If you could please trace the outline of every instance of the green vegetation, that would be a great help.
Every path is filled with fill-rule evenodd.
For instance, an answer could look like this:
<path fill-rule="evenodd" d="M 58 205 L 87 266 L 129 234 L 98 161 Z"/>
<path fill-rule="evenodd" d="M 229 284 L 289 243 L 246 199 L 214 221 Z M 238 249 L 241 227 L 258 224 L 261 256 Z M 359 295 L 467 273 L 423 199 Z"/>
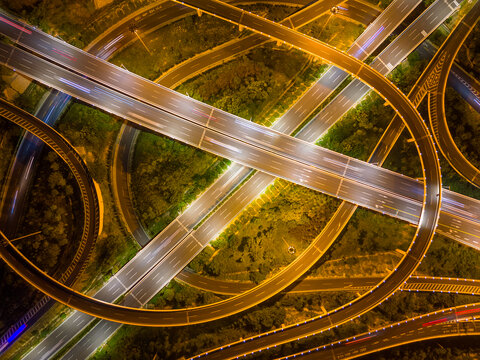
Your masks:
<path fill-rule="evenodd" d="M 74 101 L 65 112 L 57 126 L 59 131 L 68 139 L 84 159 L 95 180 L 99 183 L 107 182 L 107 174 L 108 167 L 106 166 L 108 153 L 108 145 L 113 142 L 121 124 L 121 119 L 115 117 L 96 109 Z"/>
<path fill-rule="evenodd" d="M 367 160 L 384 131 L 395 114 L 390 107 L 385 105 L 385 101 L 375 93 L 371 92 L 356 107 L 350 110 L 343 116 L 341 120 L 337 121 L 321 139 L 316 144 L 362 160 Z M 425 63 L 417 54 L 413 54 L 408 57 L 408 62 L 402 64 L 393 71 L 389 77 L 403 92 L 408 93 L 410 88 L 415 82 L 422 70 Z M 393 150 L 392 153 L 397 154 Z"/>
<path fill-rule="evenodd" d="M 456 60 L 458 61 L 463 68 L 469 72 L 476 79 L 480 79 L 480 72 L 479 68 L 480 64 L 480 26 L 475 26 L 473 30 L 461 47 Z"/>
<path fill-rule="evenodd" d="M 138 138 L 133 160 L 131 180 L 131 184 L 135 207 L 146 229 L 152 234 L 156 234 L 172 221 L 198 194 L 214 181 L 219 174 L 225 170 L 229 162 L 213 155 L 163 136 L 142 132 Z"/>
<path fill-rule="evenodd" d="M 479 136 L 480 132 L 480 114 L 473 109 L 458 93 L 448 86 L 445 95 L 445 113 L 448 125 L 453 138 L 458 148 L 471 163 L 478 168 L 480 168 L 480 154 L 478 150 L 480 149 L 480 140 Z"/>
<path fill-rule="evenodd" d="M 72 174 L 66 165 L 53 151 L 48 151 L 46 157 L 40 162 L 37 172 L 24 221 L 17 236 L 23 236 L 38 231 L 42 233 L 18 241 L 17 246 L 27 257 L 33 260 L 44 270 L 52 272 L 62 264 L 64 265 L 59 267 L 66 270 L 76 249 L 83 225 L 83 214 L 76 183 Z"/>
<path fill-rule="evenodd" d="M 92 292 L 131 258 L 138 251 L 138 246 L 124 231 L 116 215 L 113 199 L 111 194 L 108 173 L 112 146 L 121 123 L 117 118 L 75 101 L 67 109 L 58 123 L 58 129 L 71 143 L 84 159 L 94 178 L 100 185 L 104 207 L 103 230 L 99 237 L 89 264 L 75 285 L 75 289 Z M 42 234 L 18 242 L 24 246 L 23 250 L 32 260 L 35 255 L 46 264 L 39 263 L 40 267 L 54 270 L 57 266 L 57 276 L 67 267 L 78 245 L 78 239 L 82 230 L 83 218 L 82 207 L 75 190 L 77 186 L 71 184 L 71 175 L 61 160 L 51 161 L 48 154 L 46 158 L 47 163 L 40 164 L 38 178 L 35 183 L 31 197 L 33 201 L 25 220 L 30 225 L 21 227 L 31 233 L 37 229 L 42 230 Z M 61 312 L 65 311 L 65 307 L 56 307 L 50 311 L 46 321 L 40 321 L 22 338 L 24 342 L 15 344 L 8 353 L 18 355 L 26 351 L 41 337 L 45 336 L 58 322 Z M 33 292 L 32 287 L 20 283 L 19 276 L 13 276 L 23 287 L 18 290 L 5 292 L 15 294 L 15 302 L 26 291 Z M 15 320 L 27 310 L 34 301 L 33 297 L 25 298 L 29 301 L 22 302 L 23 309 L 16 314 Z M 58 238 L 57 243 L 51 242 Z M 48 238 L 48 244 L 44 238 Z"/>
<path fill-rule="evenodd" d="M 32 114 L 34 113 L 43 96 L 48 92 L 47 87 L 43 85 L 38 83 L 32 82 L 26 90 L 15 99 L 14 104 Z"/>
<path fill-rule="evenodd" d="M 372 211 L 358 208 L 343 232 L 328 251 L 317 264 L 312 267 L 306 276 L 319 277 L 349 277 L 385 275 L 397 265 L 402 255 L 396 249 L 406 250 L 414 235 L 414 228 L 403 222 Z"/>
<path fill-rule="evenodd" d="M 84 159 L 94 179 L 100 186 L 104 207 L 103 230 L 97 242 L 92 259 L 80 283 L 93 289 L 114 273 L 134 255 L 138 249 L 138 245 L 125 233 L 116 213 L 113 197 L 111 191 L 109 174 L 111 161 L 111 149 L 114 143 L 121 124 L 120 119 L 95 108 L 90 107 L 78 102 L 72 102 L 63 115 L 57 126 L 59 131 L 68 139 Z"/>
<path fill-rule="evenodd" d="M 418 269 L 418 272 L 434 276 L 439 276 L 480 279 L 480 269 L 478 264 L 480 264 L 480 253 L 469 247 L 438 234 L 436 234 L 425 259 L 422 262 Z"/>
<path fill-rule="evenodd" d="M 61 0 L 22 0 L 14 1 L 2 0 L 0 3 L 2 8 L 6 9 L 32 24 L 39 26 L 44 31 L 66 37 L 66 41 L 73 41 L 75 45 L 80 46 L 85 45 L 75 37 L 81 38 L 82 32 L 79 30 L 88 25 L 94 12 L 94 5 L 92 1 Z"/>
<path fill-rule="evenodd" d="M 179 309 L 189 307 L 193 307 L 213 303 L 223 299 L 222 298 L 211 293 L 202 291 L 173 280 L 148 302 L 147 307 L 153 307 L 157 309 Z"/>
<path fill-rule="evenodd" d="M 75 46 L 82 48 L 86 46 L 97 37 L 120 20 L 125 18 L 138 9 L 152 3 L 152 0 L 145 0 L 115 1 L 99 9 L 95 9 L 94 1 L 86 0 L 17 0 L 13 1 L 5 0 L 0 0 L 1 7 L 28 22 L 53 35 L 58 36 Z"/>
<path fill-rule="evenodd" d="M 45 157 L 41 159 L 35 178 L 29 199 L 26 206 L 27 210 L 21 223 L 20 229 L 16 237 L 37 233 L 16 241 L 17 248 L 38 266 L 52 275 L 58 276 L 67 269 L 77 248 L 83 222 L 82 207 L 78 196 L 76 183 L 67 166 L 57 156 L 53 151 L 48 151 Z M 0 269 L 0 275 L 3 280 L 0 286 L 0 290 L 4 297 L 3 304 L 1 308 L 2 332 L 28 310 L 33 303 L 41 298 L 41 294 L 28 285 L 18 276 L 9 270 L 7 266 L 2 263 Z M 75 225 L 79 223 L 80 229 Z"/>
<path fill-rule="evenodd" d="M 340 50 L 347 50 L 356 39 L 363 31 L 365 27 L 362 25 L 338 16 L 332 16 L 330 14 L 324 14 L 314 21 L 302 27 L 301 31 L 306 34 L 329 44 L 330 45 L 335 47 Z"/>
<path fill-rule="evenodd" d="M 10 122 L 0 117 L 0 129 L 2 129 L 2 136 L 0 140 L 0 184 L 3 190 L 3 185 L 6 180 L 10 166 L 10 163 L 15 150 L 18 139 L 21 133 L 21 129 Z"/>
<path fill-rule="evenodd" d="M 267 191 L 265 195 L 251 204 L 242 213 L 224 232 L 195 258 L 189 266 L 196 271 L 221 278 L 248 279 L 257 283 L 263 280 L 279 267 L 286 266 L 298 256 L 318 234 L 337 206 L 339 201 L 319 193 L 297 185 L 291 185 L 279 192 L 285 185 L 285 181 L 276 180 L 275 184 Z M 289 246 L 293 246 L 296 251 L 292 255 L 288 250 Z"/>
<path fill-rule="evenodd" d="M 384 106 L 384 100 L 374 92 L 368 94 L 362 102 L 353 109 L 348 112 L 342 119 L 334 124 L 328 131 L 316 144 L 362 160 L 367 160 L 371 152 L 380 138 L 394 114 L 391 108 Z"/>
<path fill-rule="evenodd" d="M 231 24 L 222 20 L 207 15 L 200 17 L 192 15 L 161 28 L 147 35 L 139 34 L 151 53 L 151 56 L 142 44 L 138 40 L 114 56 L 111 61 L 118 66 L 123 65 L 131 71 L 143 77 L 153 80 L 157 79 L 164 72 L 180 62 L 208 49 L 225 42 L 239 35 L 238 28 Z M 143 61 L 137 61 L 140 57 Z"/>
<path fill-rule="evenodd" d="M 260 117 L 265 108 L 271 108 L 271 103 L 276 101 L 285 93 L 285 85 L 297 76 L 298 70 L 304 66 L 307 57 L 299 51 L 294 50 L 286 51 L 282 49 L 278 50 L 271 44 L 256 48 L 247 54 L 212 70 L 204 73 L 198 77 L 179 86 L 177 90 L 182 93 L 187 94 L 196 99 L 246 119 L 252 119 L 256 122 L 263 123 L 263 118 Z"/>

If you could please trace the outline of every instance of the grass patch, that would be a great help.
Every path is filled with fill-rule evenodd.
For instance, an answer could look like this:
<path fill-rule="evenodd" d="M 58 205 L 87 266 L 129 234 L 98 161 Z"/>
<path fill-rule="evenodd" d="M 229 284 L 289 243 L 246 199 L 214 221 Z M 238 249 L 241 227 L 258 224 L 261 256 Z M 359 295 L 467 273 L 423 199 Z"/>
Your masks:
<path fill-rule="evenodd" d="M 145 227 L 151 234 L 156 234 L 172 221 L 178 214 L 206 188 L 225 170 L 230 162 L 190 146 L 182 144 L 167 137 L 146 132 L 142 132 L 138 138 L 133 160 L 132 171 L 132 190 L 134 197 L 134 203 L 139 216 Z"/>
<path fill-rule="evenodd" d="M 241 280 L 248 279 L 257 283 L 263 280 L 280 267 L 288 265 L 292 261 L 302 252 L 319 232 L 337 206 L 339 201 L 324 195 L 300 186 L 291 184 L 285 188 L 286 182 L 282 180 L 276 180 L 262 196 L 250 204 L 239 216 L 217 239 L 211 243 L 212 247 L 205 248 L 188 266 L 199 272 L 222 278 Z M 295 254 L 289 254 L 288 246 L 293 246 L 296 250 Z"/>
<path fill-rule="evenodd" d="M 111 62 L 119 66 L 123 65 L 131 71 L 143 77 L 153 80 L 157 79 L 161 74 L 173 66 L 199 53 L 229 40 L 239 35 L 238 28 L 231 24 L 222 20 L 209 16 L 205 16 L 199 17 L 195 15 L 190 15 L 168 26 L 163 27 L 147 35 L 141 35 L 144 42 L 150 51 L 152 55 L 150 55 L 142 44 L 138 41 L 121 51 L 112 58 Z M 141 57 L 142 61 L 138 61 Z"/>

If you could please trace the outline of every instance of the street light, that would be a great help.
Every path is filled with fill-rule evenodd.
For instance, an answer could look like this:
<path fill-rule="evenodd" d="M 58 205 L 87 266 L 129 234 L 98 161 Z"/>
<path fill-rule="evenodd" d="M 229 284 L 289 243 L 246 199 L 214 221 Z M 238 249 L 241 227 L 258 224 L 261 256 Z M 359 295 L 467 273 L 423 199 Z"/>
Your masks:
<path fill-rule="evenodd" d="M 136 23 L 134 22 L 132 22 L 129 26 L 129 30 L 137 36 L 137 37 L 143 45 L 149 54 L 152 55 L 152 54 L 144 42 L 141 38 L 138 33 L 138 27 Z"/>

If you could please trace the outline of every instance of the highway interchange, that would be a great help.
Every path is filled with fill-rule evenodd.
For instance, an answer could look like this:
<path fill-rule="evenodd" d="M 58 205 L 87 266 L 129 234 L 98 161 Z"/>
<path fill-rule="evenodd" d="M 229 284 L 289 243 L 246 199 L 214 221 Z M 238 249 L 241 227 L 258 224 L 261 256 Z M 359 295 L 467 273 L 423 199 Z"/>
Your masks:
<path fill-rule="evenodd" d="M 211 112 L 209 116 L 211 117 L 209 118 L 213 118 L 213 117 Z M 354 178 L 357 176 L 353 175 L 351 176 Z M 255 137 L 258 133 L 258 132 L 255 134 Z M 347 173 L 347 171 L 344 171 L 344 173 Z M 78 84 L 76 81 L 75 84 Z M 81 84 L 80 86 L 82 86 Z M 117 94 L 116 96 L 118 96 Z M 257 130 L 256 128 L 255 130 Z M 247 136 L 249 136 L 248 134 Z M 229 157 L 231 157 L 230 155 Z M 337 161 L 336 159 L 335 161 Z M 368 178 L 367 180 L 369 180 Z M 417 182 L 416 184 L 418 184 Z M 65 78 L 64 77 L 64 79 L 65 79 Z M 68 83 L 67 82 L 67 84 L 68 84 Z M 302 149 L 303 151 L 303 148 Z M 293 151 L 292 152 L 293 154 Z M 349 161 L 350 161 L 350 160 L 349 159 Z M 334 162 L 334 164 L 335 164 L 335 163 Z M 346 169 L 346 168 L 345 167 L 345 169 Z M 263 169 L 262 168 L 262 170 L 263 170 Z M 330 170 L 331 170 L 331 169 L 330 168 Z M 421 186 L 420 185 L 420 187 L 421 187 Z"/>
<path fill-rule="evenodd" d="M 432 160 L 434 164 L 438 162 L 431 140 L 428 136 L 423 136 L 420 134 L 425 134 L 428 132 L 424 126 L 423 122 L 419 121 L 414 124 L 409 125 L 413 131 L 420 140 L 418 144 L 423 157 L 428 157 L 431 162 Z M 345 55 L 320 43 L 316 42 L 316 46 L 317 46 L 319 50 L 326 49 L 336 54 L 340 57 L 344 63 L 343 67 L 351 68 L 353 72 L 365 72 L 369 75 L 366 76 L 371 76 L 372 85 L 376 84 L 375 81 L 385 82 L 384 78 L 372 71 L 364 65 L 362 65 L 359 67 L 355 65 L 357 60 L 350 58 L 352 64 L 346 61 Z M 437 164 L 434 169 L 430 172 L 426 168 L 427 172 L 426 175 L 427 183 L 430 183 L 428 178 L 432 177 L 435 181 L 431 182 L 436 187 L 436 191 L 430 192 L 428 190 L 428 186 L 426 192 L 427 198 L 432 205 L 432 209 L 435 209 L 439 207 L 439 194 L 441 190 L 440 185 L 440 178 L 438 166 Z M 417 240 L 416 244 L 428 244 L 433 233 L 431 230 L 435 227 L 436 221 L 436 216 L 428 217 L 420 217 L 419 235 L 418 238 L 422 240 L 420 241 Z M 408 101 L 406 104 L 403 100 L 403 95 L 395 87 L 390 85 L 386 81 L 386 88 L 393 93 L 390 97 L 396 96 L 397 100 L 393 101 L 390 99 L 388 100 L 392 103 L 398 102 L 397 107 L 402 106 L 403 111 L 405 111 L 405 118 L 420 118 L 417 112 L 408 105 Z M 63 53 L 65 56 L 59 56 L 61 59 L 66 58 L 68 59 L 74 57 L 78 63 L 81 63 L 80 56 L 82 55 L 77 50 L 74 54 L 73 51 L 75 50 L 69 49 L 67 54 L 66 49 L 59 49 L 55 48 L 57 51 L 54 53 Z M 207 113 L 208 118 L 206 122 L 207 124 L 210 117 L 218 119 L 220 114 L 224 117 L 226 116 L 217 110 L 213 111 L 214 110 L 206 111 L 205 110 L 201 113 Z M 22 36 L 24 36 L 25 32 L 21 30 L 17 31 L 14 37 L 17 42 L 22 42 L 25 46 L 25 40 L 22 40 Z M 426 247 L 422 248 L 423 247 L 417 245 L 412 248 L 414 249 L 418 249 L 420 254 L 426 251 Z M 71 85 L 71 80 L 66 79 L 62 76 L 61 79 L 65 80 L 60 82 L 66 83 Z M 430 228 L 428 231 L 422 232 L 423 227 L 422 220 L 426 221 L 425 222 L 425 229 Z M 179 111 L 183 112 L 184 116 L 188 116 L 189 111 L 187 106 L 187 114 L 183 110 L 185 109 L 180 109 Z M 38 31 L 32 30 L 27 30 L 32 32 L 28 35 L 38 34 Z M 35 47 L 36 45 L 31 43 L 31 39 L 27 41 L 30 47 Z M 231 149 L 236 147 L 234 145 L 230 145 L 230 148 L 227 148 L 230 152 L 235 151 Z M 207 133 L 201 137 L 201 141 L 205 135 L 208 139 L 212 139 L 208 136 L 210 133 Z M 76 84 L 80 86 L 80 90 L 86 92 L 84 86 Z M 213 139 L 213 143 L 219 143 L 220 141 L 216 139 Z M 166 105 L 164 101 L 164 106 L 169 105 L 171 109 L 173 105 L 167 103 Z M 285 138 L 287 142 L 291 142 L 289 137 Z M 104 92 L 103 88 L 99 91 L 97 87 L 97 92 Z M 121 81 L 126 82 L 125 75 Z M 40 53 L 46 54 L 40 48 Z M 409 265 L 409 261 L 406 261 L 403 263 Z M 295 33 L 297 37 L 298 36 L 302 37 L 302 35 Z M 60 48 L 59 44 L 55 44 L 56 47 Z M 130 87 L 135 90 L 135 86 L 133 85 Z M 250 129 L 253 127 L 249 124 L 248 128 Z M 41 43 L 41 41 L 39 40 L 34 43 Z M 148 94 L 144 94 L 142 95 L 148 97 Z M 217 134 L 211 133 L 213 137 Z M 19 30 L 15 27 L 11 27 L 17 30 Z M 109 76 L 107 77 L 111 79 L 113 77 Z M 148 100 L 146 97 L 142 100 Z M 234 121 L 239 121 L 238 119 L 234 119 Z M 266 131 L 263 128 L 261 132 Z M 234 143 L 239 146 L 238 142 Z M 110 66 L 102 63 L 102 65 Z M 43 39 L 44 43 L 47 40 Z M 285 151 L 285 145 L 284 147 L 283 151 Z M 42 44 L 41 47 L 45 47 Z M 215 123 L 218 121 L 212 121 Z M 411 268 L 413 272 L 413 267 L 411 267 Z M 9 34 L 10 36 L 13 34 Z M 190 113 L 190 117 L 192 116 Z M 229 117 L 225 117 L 228 119 Z"/>

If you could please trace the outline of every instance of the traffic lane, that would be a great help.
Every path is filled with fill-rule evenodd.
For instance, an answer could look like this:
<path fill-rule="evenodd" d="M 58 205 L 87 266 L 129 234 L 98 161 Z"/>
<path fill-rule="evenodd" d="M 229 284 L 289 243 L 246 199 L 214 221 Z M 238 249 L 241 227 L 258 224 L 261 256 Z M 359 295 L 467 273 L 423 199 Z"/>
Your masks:
<path fill-rule="evenodd" d="M 480 234 L 476 228 L 474 227 L 457 229 L 450 225 L 444 220 L 438 224 L 437 233 L 454 240 L 464 244 L 470 247 L 480 250 Z"/>
<path fill-rule="evenodd" d="M 388 37 L 395 29 L 418 5 L 422 1 L 414 0 L 399 0 L 392 3 L 391 7 L 384 10 L 390 16 L 386 17 L 379 17 L 377 26 L 369 27 L 362 33 L 354 44 L 348 51 L 349 54 L 361 60 L 366 59 L 378 46 L 380 44 L 388 38 Z"/>
<path fill-rule="evenodd" d="M 226 137 L 219 133 L 207 129 L 201 143 L 201 148 L 209 152 L 216 154 L 224 154 L 224 156 L 244 165 L 252 167 L 277 177 L 280 177 L 313 189 L 324 188 L 325 192 L 330 193 L 335 188 L 334 184 L 339 182 L 340 178 L 328 179 L 326 173 L 319 169 L 313 167 L 309 167 L 288 158 L 284 158 L 270 152 L 262 151 L 258 148 L 252 147 L 245 143 L 232 138 Z"/>
<path fill-rule="evenodd" d="M 237 126 L 232 128 L 227 121 L 223 121 L 222 114 L 214 111 L 209 127 L 224 133 L 230 130 L 230 134 L 239 139 L 243 139 L 263 149 L 268 150 L 272 149 L 277 153 L 293 158 L 290 154 L 296 154 L 296 158 L 301 158 L 301 162 L 308 165 L 312 165 L 318 168 L 348 177 L 353 176 L 354 179 L 386 190 L 393 191 L 403 196 L 410 197 L 417 200 L 423 199 L 423 185 L 419 186 L 417 191 L 411 193 L 411 185 L 415 186 L 416 180 L 395 174 L 395 182 L 391 182 L 391 177 L 387 175 L 383 176 L 378 173 L 380 172 L 389 173 L 389 171 L 368 163 L 360 161 L 315 145 L 302 141 L 295 141 L 295 139 L 290 137 L 286 138 L 278 133 L 267 132 L 264 127 L 248 122 L 236 120 Z"/>
<path fill-rule="evenodd" d="M 78 72 L 85 76 L 97 81 L 106 83 L 129 95 L 144 101 L 151 101 L 158 107 L 174 112 L 179 112 L 194 122 L 205 125 L 207 123 L 207 119 L 200 116 L 195 112 L 209 113 L 211 109 L 209 106 L 160 86 L 137 75 L 109 63 L 92 55 L 63 42 L 33 28 L 27 33 L 12 26 L 8 26 L 17 30 L 20 35 L 17 40 L 24 46 L 30 50 L 38 52 L 51 60 L 68 67 L 73 67 Z M 7 23 L 0 21 L 0 30 L 2 30 Z M 5 35 L 12 36 L 11 31 L 6 31 Z M 14 21 L 11 18 L 7 21 Z"/>
<path fill-rule="evenodd" d="M 310 89 L 306 91 L 304 95 L 279 119 L 272 125 L 272 128 L 280 132 L 287 134 L 292 133 L 321 103 L 349 76 L 344 71 L 336 67 L 331 66 Z"/>
<path fill-rule="evenodd" d="M 384 278 L 380 277 L 360 277 L 338 278 L 312 278 L 308 277 L 297 281 L 283 291 L 288 293 L 307 292 L 332 291 L 356 291 L 367 290 L 380 282 Z M 201 275 L 186 267 L 176 276 L 176 280 L 183 282 L 188 285 L 204 291 L 227 295 L 235 295 L 250 290 L 256 285 L 251 282 L 244 282 L 232 280 L 223 280 Z M 402 289 L 406 290 L 450 292 L 460 291 L 463 293 L 477 293 L 480 284 L 480 280 L 470 279 L 462 279 L 443 277 L 417 276 L 410 277 Z M 443 286 L 449 286 L 449 290 L 442 290 Z"/>
<path fill-rule="evenodd" d="M 251 142 L 253 139 L 257 140 L 257 145 L 267 149 L 273 148 L 278 151 L 282 148 L 282 153 L 290 155 L 294 159 L 298 153 L 306 153 L 307 149 L 312 153 L 310 157 L 311 161 L 321 158 L 318 154 L 324 152 L 321 148 L 314 146 L 307 146 L 310 144 L 300 143 L 292 138 L 277 133 L 273 133 L 265 128 L 258 126 L 254 126 L 254 124 L 215 109 L 213 114 L 213 109 L 206 111 L 205 107 L 202 103 L 188 101 L 184 98 L 180 98 L 174 96 L 172 99 L 163 101 L 172 109 L 175 108 L 183 114 L 196 113 L 202 119 L 199 123 L 208 123 L 212 118 L 211 127 L 217 129 L 222 129 L 222 131 L 230 131 L 230 134 L 234 133 L 236 128 L 234 124 L 240 124 L 249 128 L 248 131 L 252 136 L 246 135 Z M 268 143 L 258 138 L 258 135 L 269 138 L 274 137 L 278 138 L 277 143 L 281 142 L 282 147 L 275 145 L 268 145 Z M 164 94 L 169 90 L 156 87 L 155 84 L 146 82 L 143 85 L 153 86 L 152 91 L 158 94 Z M 123 98 L 119 101 L 132 105 L 132 102 Z M 103 92 L 106 90 L 95 87 L 96 92 Z M 325 169 L 331 168 L 330 164 L 326 164 Z M 184 131 L 190 131 L 187 127 L 183 126 Z M 122 68 L 114 70 L 123 72 Z M 111 76 L 107 75 L 108 78 L 115 80 Z M 175 135 L 169 134 L 169 136 L 176 138 Z M 121 107 L 116 104 L 111 106 Z M 170 91 L 170 95 L 175 94 Z M 187 114 L 187 118 L 192 118 Z M 340 157 L 337 153 L 335 156 Z"/>
<path fill-rule="evenodd" d="M 418 45 L 411 40 L 414 36 L 418 42 L 425 40 L 430 33 L 439 25 L 440 21 L 452 13 L 452 9 L 444 6 L 444 2 L 436 2 L 420 15 L 416 21 L 409 26 L 390 44 L 384 49 L 372 63 L 372 67 L 384 75 L 387 74 L 403 60 L 403 58 L 416 48 Z M 336 121 L 341 116 L 352 106 L 368 93 L 370 87 L 360 81 L 355 79 L 331 102 L 304 127 L 298 136 L 308 142 L 314 142 L 324 134 Z"/>
<path fill-rule="evenodd" d="M 193 202 L 188 207 L 179 217 L 179 221 L 186 227 L 191 230 L 195 226 L 216 206 L 229 194 L 251 173 L 252 169 L 237 163 L 233 163 L 222 175 Z"/>
<path fill-rule="evenodd" d="M 402 49 L 406 48 L 410 49 L 414 49 L 423 42 L 428 34 L 432 33 L 438 26 L 438 24 L 442 23 L 453 13 L 453 9 L 457 9 L 460 5 L 454 0 L 447 0 L 444 2 L 434 2 L 425 13 L 429 15 L 419 17 L 414 23 L 413 29 L 417 30 L 414 32 L 410 31 L 408 36 L 398 36 L 392 43 L 392 49 L 389 53 L 388 57 L 383 56 L 382 59 L 385 64 L 391 63 L 392 64 L 399 64 L 405 56 L 403 53 Z"/>
<path fill-rule="evenodd" d="M 472 304 L 462 307 L 445 309 L 396 323 L 345 339 L 329 344 L 306 350 L 301 353 L 290 355 L 276 360 L 285 360 L 289 358 L 314 359 L 330 359 L 332 355 L 336 358 L 354 358 L 384 349 L 406 343 L 433 338 L 464 334 L 470 332 L 474 331 L 475 327 L 463 326 L 466 322 L 471 320 L 478 312 L 477 304 Z"/>
<path fill-rule="evenodd" d="M 448 84 L 453 88 L 478 112 L 480 112 L 480 84 L 466 72 L 454 63 L 454 64 L 448 77 Z"/>
<path fill-rule="evenodd" d="M 137 242 L 142 246 L 144 246 L 150 241 L 150 237 L 145 231 L 137 219 L 137 216 L 130 200 L 131 196 L 129 189 L 128 177 L 129 169 L 129 156 L 131 149 L 131 145 L 136 137 L 137 129 L 125 123 L 120 130 L 119 141 L 114 148 L 114 170 L 115 181 L 114 186 L 117 188 L 116 193 L 120 205 L 119 208 L 126 223 L 127 227 L 134 237 Z"/>
<path fill-rule="evenodd" d="M 453 88 L 475 111 L 480 112 L 480 92 L 473 88 L 471 83 L 466 84 L 464 78 L 460 77 L 456 71 L 452 70 L 448 77 L 448 81 L 447 84 Z"/>
<path fill-rule="evenodd" d="M 29 353 L 25 355 L 24 360 L 44 360 L 50 358 L 64 346 L 77 334 L 78 327 L 84 327 L 94 320 L 94 317 L 80 312 L 76 312 L 66 319 L 45 338 L 40 345 L 32 349 Z"/>
<path fill-rule="evenodd" d="M 189 234 L 168 254 L 161 260 L 161 266 L 157 266 L 149 272 L 147 276 L 141 279 L 133 288 L 129 290 L 125 297 L 123 305 L 128 306 L 133 306 L 139 303 L 143 305 L 145 304 L 158 293 L 158 291 L 164 287 L 180 272 L 184 265 L 179 269 L 178 265 L 189 263 L 197 254 L 203 250 L 202 246 L 192 234 Z"/>
<path fill-rule="evenodd" d="M 196 239 L 200 242 L 202 246 L 206 246 L 211 241 L 247 206 L 263 191 L 272 183 L 275 177 L 261 172 L 257 172 L 249 179 L 228 199 L 201 225 L 195 230 L 194 235 Z M 188 264 L 184 263 L 182 268 Z"/>
<path fill-rule="evenodd" d="M 198 138 L 200 135 L 201 137 L 200 132 L 200 131 L 198 131 L 196 137 Z M 196 140 L 193 140 L 195 141 L 191 141 L 195 143 Z M 170 130 L 172 130 L 172 127 L 170 127 Z M 308 174 L 305 175 L 308 177 Z"/>
<path fill-rule="evenodd" d="M 312 143 L 316 141 L 334 124 L 357 102 L 371 90 L 370 87 L 358 80 L 355 79 L 346 87 L 330 102 L 316 115 L 311 119 L 307 125 L 298 133 L 297 137 L 307 142 Z"/>
<path fill-rule="evenodd" d="M 5 44 L 0 44 L 0 55 L 4 63 L 25 73 L 40 80 L 49 86 L 59 88 L 83 101 L 94 104 L 103 110 L 127 118 L 139 125 L 161 133 L 191 145 L 197 145 L 202 133 L 203 128 L 189 121 L 181 119 L 168 113 L 134 100 L 125 95 L 112 92 L 106 88 L 59 67 L 53 67 L 47 62 L 17 48 L 12 48 Z"/>
<path fill-rule="evenodd" d="M 196 135 L 196 138 L 200 137 L 201 135 L 199 130 Z M 169 130 L 175 129 L 173 127 L 169 127 Z M 197 139 L 190 141 L 194 143 L 197 141 L 195 140 Z M 114 100 L 116 100 L 116 98 L 111 99 Z M 106 102 L 108 102 L 107 100 Z M 146 106 L 145 104 L 144 106 Z"/>
<path fill-rule="evenodd" d="M 117 323 L 104 320 L 100 320 L 100 322 L 93 327 L 90 331 L 88 337 L 84 337 L 71 348 L 61 359 L 64 360 L 81 360 L 86 359 L 95 352 L 97 348 L 101 346 L 105 341 L 105 339 L 108 339 L 122 324 Z"/>
<path fill-rule="evenodd" d="M 473 286 L 478 287 L 480 284 L 480 280 L 472 279 L 453 278 L 447 277 L 440 277 L 422 276 L 419 275 L 415 276 L 411 276 L 407 283 L 422 284 L 439 284 L 450 285 L 469 286 Z"/>
<path fill-rule="evenodd" d="M 345 3 L 338 7 L 337 15 L 348 17 L 348 18 L 359 22 L 365 25 L 370 24 L 377 17 L 381 14 L 383 10 L 374 6 L 360 2 L 347 0 Z"/>
<path fill-rule="evenodd" d="M 127 289 L 137 282 L 140 276 L 150 269 L 162 258 L 188 233 L 184 226 L 176 220 L 171 223 L 161 232 L 161 236 L 156 236 L 144 251 L 138 253 L 129 263 L 129 267 L 123 267 L 115 276 L 125 287 Z"/>
<path fill-rule="evenodd" d="M 325 0 L 319 1 L 317 0 L 305 9 L 301 9 L 295 12 L 291 17 L 291 24 L 285 21 L 280 22 L 287 26 L 293 25 L 295 29 L 304 25 L 308 22 L 312 21 L 312 19 L 316 18 L 328 11 L 334 6 L 342 2 L 338 0 Z"/>

